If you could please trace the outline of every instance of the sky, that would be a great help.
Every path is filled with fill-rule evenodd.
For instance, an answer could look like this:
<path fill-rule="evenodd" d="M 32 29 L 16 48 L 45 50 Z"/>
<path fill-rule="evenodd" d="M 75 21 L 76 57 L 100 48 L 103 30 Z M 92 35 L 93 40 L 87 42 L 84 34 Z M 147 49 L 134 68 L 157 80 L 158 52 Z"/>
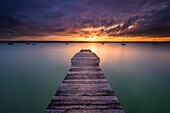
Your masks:
<path fill-rule="evenodd" d="M 19 41 L 170 41 L 170 0 L 0 0 L 0 41 L 6 41 L 12 40 Z"/>

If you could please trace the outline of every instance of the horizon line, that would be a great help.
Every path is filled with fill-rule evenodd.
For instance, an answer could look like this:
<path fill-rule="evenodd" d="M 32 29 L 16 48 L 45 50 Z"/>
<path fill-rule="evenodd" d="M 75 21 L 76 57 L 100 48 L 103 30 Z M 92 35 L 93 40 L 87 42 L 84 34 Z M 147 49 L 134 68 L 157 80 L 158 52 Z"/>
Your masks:
<path fill-rule="evenodd" d="M 151 43 L 155 42 L 162 43 L 170 43 L 170 41 L 0 41 L 0 43 L 6 43 L 10 42 L 15 43 L 26 43 L 30 42 L 37 43 Z"/>

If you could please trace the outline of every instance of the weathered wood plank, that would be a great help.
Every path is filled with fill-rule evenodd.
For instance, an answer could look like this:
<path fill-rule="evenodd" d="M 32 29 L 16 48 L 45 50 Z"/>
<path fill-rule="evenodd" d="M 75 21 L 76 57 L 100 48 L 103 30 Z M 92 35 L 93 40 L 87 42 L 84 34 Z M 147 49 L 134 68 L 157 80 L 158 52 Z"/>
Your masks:
<path fill-rule="evenodd" d="M 124 113 L 124 110 L 122 109 L 96 109 L 92 108 L 94 109 L 90 109 L 84 108 L 86 109 L 82 109 L 78 108 L 80 109 L 60 109 L 54 110 L 52 109 L 46 110 L 46 113 L 64 113 L 62 112 L 66 113 L 64 112 L 71 113 Z"/>
<path fill-rule="evenodd" d="M 85 90 L 87 91 L 78 91 L 80 92 L 74 91 L 58 91 L 55 96 L 115 96 L 114 92 L 112 91 L 103 91 L 105 92 L 101 91 L 89 91 Z"/>
<path fill-rule="evenodd" d="M 112 89 L 101 70 L 99 66 L 100 60 L 98 56 L 90 50 L 80 50 L 82 51 L 76 54 L 75 54 L 71 60 L 72 66 L 66 76 L 61 85 L 56 93 L 53 97 L 50 103 L 45 111 L 45 113 L 66 113 L 64 112 L 71 113 L 124 113 L 124 111 L 121 105 L 120 104 L 118 99 Z"/>

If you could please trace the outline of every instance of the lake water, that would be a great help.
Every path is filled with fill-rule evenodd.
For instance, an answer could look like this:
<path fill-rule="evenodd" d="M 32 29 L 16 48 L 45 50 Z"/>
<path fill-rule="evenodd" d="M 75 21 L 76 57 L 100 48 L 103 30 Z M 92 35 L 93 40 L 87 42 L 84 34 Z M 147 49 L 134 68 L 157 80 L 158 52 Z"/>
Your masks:
<path fill-rule="evenodd" d="M 2 43 L 0 45 L 0 113 L 43 113 L 45 109 L 49 103 L 52 97 L 55 93 L 66 75 L 70 67 L 71 63 L 70 61 L 72 56 L 83 48 L 89 48 L 99 56 L 101 61 L 100 66 L 110 84 L 111 85 L 126 113 L 170 113 L 170 44 L 166 43 L 158 45 L 152 45 L 149 43 L 129 43 L 125 46 L 123 46 L 119 43 L 106 43 L 103 45 L 100 43 L 70 43 L 67 45 L 64 43 L 39 43 L 36 45 L 28 45 L 24 43 L 9 45 Z"/>

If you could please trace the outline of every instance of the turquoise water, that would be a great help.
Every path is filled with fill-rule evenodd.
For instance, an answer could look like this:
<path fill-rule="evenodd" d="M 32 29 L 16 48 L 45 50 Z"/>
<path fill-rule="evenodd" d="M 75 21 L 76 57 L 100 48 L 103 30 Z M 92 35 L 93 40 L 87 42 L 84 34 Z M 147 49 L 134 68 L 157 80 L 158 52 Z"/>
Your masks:
<path fill-rule="evenodd" d="M 129 43 L 125 46 L 121 46 L 121 44 L 117 43 L 106 43 L 103 45 L 99 43 L 71 43 L 67 45 L 64 43 L 39 43 L 36 45 L 29 45 L 22 43 L 20 44 L 9 45 L 5 44 L 0 44 L 0 113 L 43 113 L 43 112 L 49 103 L 53 95 L 54 95 L 62 81 L 66 75 L 70 67 L 70 61 L 72 56 L 82 48 L 89 48 L 93 51 L 100 57 L 101 61 L 100 65 L 105 75 L 119 99 L 121 104 L 125 110 L 126 113 L 170 113 L 170 97 L 169 99 L 170 91 L 170 44 L 152 45 L 149 43 Z"/>

